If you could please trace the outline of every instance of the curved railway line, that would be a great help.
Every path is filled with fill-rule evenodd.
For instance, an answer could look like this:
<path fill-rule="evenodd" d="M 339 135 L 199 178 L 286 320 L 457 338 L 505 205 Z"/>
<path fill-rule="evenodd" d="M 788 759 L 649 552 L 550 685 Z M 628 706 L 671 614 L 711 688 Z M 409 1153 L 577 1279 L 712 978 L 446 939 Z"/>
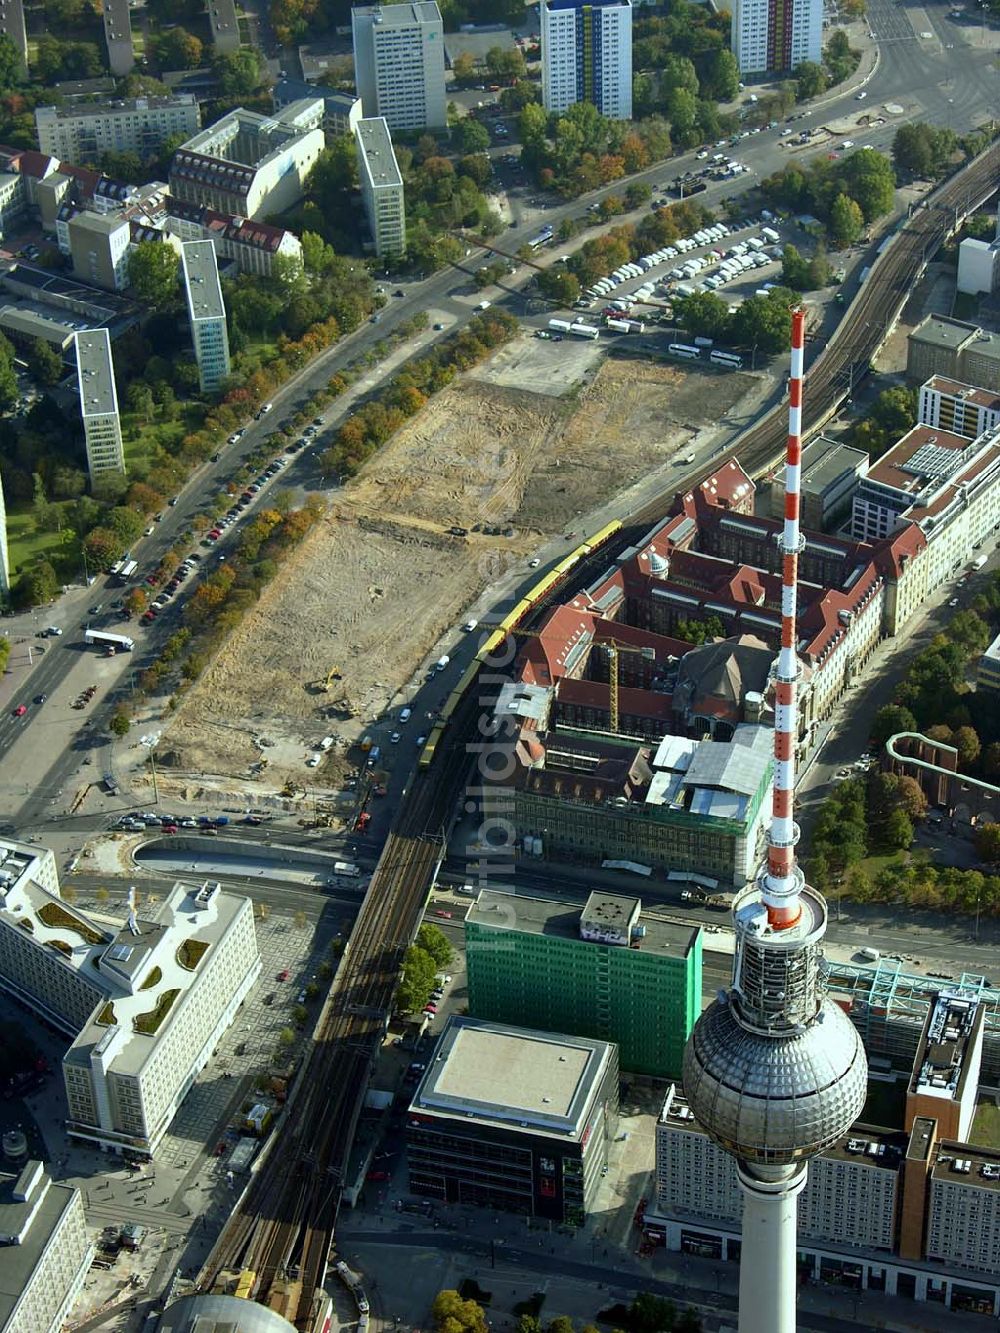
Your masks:
<path fill-rule="evenodd" d="M 241 1292 L 282 1312 L 300 1330 L 310 1330 L 325 1277 L 348 1159 L 372 1069 L 386 1031 L 403 954 L 415 935 L 444 845 L 445 829 L 469 763 L 467 743 L 477 706 L 488 706 L 488 687 L 479 677 L 483 653 L 452 696 L 450 716 L 435 734 L 408 786 L 393 830 L 386 843 L 286 1107 L 281 1131 L 271 1138 L 256 1172 L 199 1276 L 198 1289 L 209 1292 L 243 1277 Z M 805 428 L 813 431 L 838 407 L 892 328 L 929 258 L 965 216 L 995 192 L 1000 174 L 1000 143 L 991 147 L 920 206 L 883 249 L 837 330 L 809 369 Z M 609 524 L 596 548 L 586 543 L 522 600 L 489 641 L 525 628 L 565 592 L 568 580 L 582 587 L 599 569 L 666 513 L 679 485 L 628 518 L 628 526 Z M 765 471 L 785 448 L 785 408 L 779 404 L 720 457 L 717 466 L 737 457 L 751 475 Z M 682 486 L 698 479 L 689 473 Z"/>

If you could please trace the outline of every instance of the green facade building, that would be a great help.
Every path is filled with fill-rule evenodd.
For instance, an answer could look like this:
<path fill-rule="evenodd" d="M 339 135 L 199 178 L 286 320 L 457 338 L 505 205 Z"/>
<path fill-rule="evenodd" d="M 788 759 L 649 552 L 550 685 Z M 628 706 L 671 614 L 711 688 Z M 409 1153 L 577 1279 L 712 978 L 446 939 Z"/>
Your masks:
<path fill-rule="evenodd" d="M 468 913 L 464 926 L 470 1015 L 481 1019 L 617 1042 L 622 1071 L 670 1079 L 680 1078 L 684 1046 L 700 1011 L 702 984 L 702 932 L 642 912 L 640 899 L 599 892 L 592 893 L 584 907 L 484 890 Z"/>

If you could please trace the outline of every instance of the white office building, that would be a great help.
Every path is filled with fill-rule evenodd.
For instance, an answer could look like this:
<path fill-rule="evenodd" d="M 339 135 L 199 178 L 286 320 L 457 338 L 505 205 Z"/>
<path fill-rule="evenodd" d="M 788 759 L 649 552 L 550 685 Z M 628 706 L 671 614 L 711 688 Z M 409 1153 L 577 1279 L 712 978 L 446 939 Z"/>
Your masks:
<path fill-rule="evenodd" d="M 632 118 L 632 0 L 600 0 L 596 3 L 587 3 L 583 0 L 541 0 L 540 9 L 543 103 L 547 111 L 561 112 L 577 102 L 591 102 L 607 118 L 627 120 Z"/>
<path fill-rule="evenodd" d="M 210 240 L 196 240 L 182 244 L 182 269 L 193 344 L 202 392 L 215 392 L 230 374 L 230 358 L 226 317 L 214 246 Z"/>
<path fill-rule="evenodd" d="M 29 1161 L 19 1175 L 0 1174 L 0 1333 L 60 1333 L 90 1269 L 94 1249 L 86 1225 L 81 1192 L 77 1187 L 51 1181 L 41 1161 Z"/>
<path fill-rule="evenodd" d="M 324 105 L 320 97 L 294 102 L 270 117 L 238 107 L 178 147 L 169 170 L 170 195 L 178 200 L 229 215 L 254 219 L 286 211 L 302 199 L 306 179 L 326 144 L 322 125 Z"/>
<path fill-rule="evenodd" d="M 743 75 L 790 72 L 803 61 L 820 62 L 822 55 L 823 0 L 734 0 L 732 7 L 731 47 Z"/>
<path fill-rule="evenodd" d="M 406 245 L 404 188 L 385 117 L 361 119 L 355 130 L 361 192 L 376 254 L 379 258 L 403 255 Z"/>
<path fill-rule="evenodd" d="M 40 151 L 64 161 L 76 163 L 97 162 L 103 153 L 132 151 L 144 157 L 155 152 L 167 138 L 179 133 L 189 136 L 198 130 L 201 122 L 198 101 L 191 93 L 172 96 L 153 96 L 124 100 L 40 107 L 34 112 Z"/>
<path fill-rule="evenodd" d="M 911 522 L 917 524 L 927 542 L 925 591 L 930 593 L 969 562 L 972 551 L 990 538 L 1000 522 L 1000 426 L 994 426 L 972 441 L 961 435 L 921 424 L 915 426 L 874 464 L 853 497 L 852 536 L 857 540 L 877 541 Z"/>
<path fill-rule="evenodd" d="M 409 0 L 400 4 L 358 6 L 351 10 L 356 85 L 364 118 L 383 117 L 391 130 L 443 127 L 446 123 L 445 62 L 442 18 L 436 0 Z"/>
<path fill-rule="evenodd" d="M 63 1062 L 71 1135 L 109 1150 L 151 1156 L 191 1086 L 232 1021 L 260 972 L 251 900 L 223 891 L 219 883 L 175 884 L 163 902 L 147 911 L 134 900 L 121 904 L 129 919 L 123 928 L 94 921 L 60 898 L 54 855 L 27 844 L 0 841 L 0 988 L 74 1040 Z"/>
<path fill-rule="evenodd" d="M 126 471 L 110 338 L 107 328 L 87 330 L 74 335 L 77 357 L 78 381 L 89 475 L 92 482 L 104 474 Z"/>

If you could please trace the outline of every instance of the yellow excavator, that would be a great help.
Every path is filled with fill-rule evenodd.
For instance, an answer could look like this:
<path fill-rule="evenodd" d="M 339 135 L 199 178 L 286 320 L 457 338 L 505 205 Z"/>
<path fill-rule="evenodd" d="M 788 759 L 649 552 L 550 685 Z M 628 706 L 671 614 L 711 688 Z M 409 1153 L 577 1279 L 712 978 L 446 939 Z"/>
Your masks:
<path fill-rule="evenodd" d="M 342 680 L 342 674 L 339 666 L 332 666 L 325 678 L 310 682 L 308 688 L 317 692 L 329 692 L 334 681 Z"/>

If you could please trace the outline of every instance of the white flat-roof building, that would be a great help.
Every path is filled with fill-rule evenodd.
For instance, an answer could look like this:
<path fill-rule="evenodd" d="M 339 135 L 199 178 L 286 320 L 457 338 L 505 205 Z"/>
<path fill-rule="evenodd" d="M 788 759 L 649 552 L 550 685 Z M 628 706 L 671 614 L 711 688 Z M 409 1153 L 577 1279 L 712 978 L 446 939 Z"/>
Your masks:
<path fill-rule="evenodd" d="M 156 151 L 167 138 L 179 133 L 188 136 L 196 132 L 201 124 L 199 104 L 191 93 L 184 93 L 172 96 L 151 96 L 125 100 L 38 107 L 34 113 L 40 151 L 68 162 L 96 162 L 103 153 L 132 151 L 146 157 Z"/>
<path fill-rule="evenodd" d="M 732 8 L 731 47 L 743 75 L 790 71 L 803 61 L 820 62 L 822 53 L 823 0 L 735 0 Z"/>
<path fill-rule="evenodd" d="M 169 172 L 170 193 L 177 199 L 234 216 L 254 218 L 285 211 L 300 200 L 304 192 L 304 182 L 326 144 L 322 124 L 324 109 L 321 97 L 296 101 L 270 117 L 238 107 L 184 143 L 174 155 Z"/>
<path fill-rule="evenodd" d="M 77 356 L 78 383 L 89 474 L 92 481 L 105 474 L 126 471 L 109 330 L 102 328 L 74 334 Z"/>
<path fill-rule="evenodd" d="M 215 392 L 230 374 L 230 358 L 226 317 L 214 246 L 210 240 L 196 240 L 182 244 L 182 268 L 193 343 L 202 392 Z"/>
<path fill-rule="evenodd" d="M 543 105 L 547 111 L 561 112 L 577 102 L 590 102 L 607 118 L 629 120 L 632 115 L 632 0 L 598 0 L 595 4 L 581 0 L 540 0 Z"/>
<path fill-rule="evenodd" d="M 360 185 L 362 196 L 376 255 L 380 258 L 388 256 L 400 256 L 405 253 L 406 241 L 404 185 L 395 156 L 387 123 L 384 117 L 360 119 L 355 130 Z"/>
<path fill-rule="evenodd" d="M 86 1225 L 81 1191 L 74 1186 L 52 1182 L 40 1161 L 30 1160 L 18 1176 L 0 1174 L 0 1333 L 59 1333 L 82 1287 L 93 1257 L 93 1247 Z"/>
<path fill-rule="evenodd" d="M 356 87 L 362 103 L 362 114 L 365 118 L 384 117 L 392 130 L 443 127 L 447 122 L 445 88 L 445 60 L 442 16 L 435 0 L 406 0 L 399 4 L 355 6 L 351 11 Z"/>
<path fill-rule="evenodd" d="M 934 375 L 920 386 L 918 397 L 918 423 L 971 439 L 975 439 L 986 431 L 1000 424 L 1000 392 L 964 384 L 941 375 Z"/>
<path fill-rule="evenodd" d="M 72 1136 L 112 1150 L 152 1154 L 195 1078 L 208 1061 L 260 972 L 251 900 L 224 892 L 219 884 L 207 882 L 198 887 L 178 883 L 149 920 L 130 915 L 129 925 L 96 953 L 97 969 L 106 989 L 107 1003 L 95 1010 L 62 1061 L 69 1110 L 68 1131 Z"/>
<path fill-rule="evenodd" d="M 223 891 L 219 883 L 175 884 L 163 902 L 146 916 L 130 906 L 127 926 L 118 929 L 94 922 L 60 898 L 53 852 L 14 842 L 0 842 L 0 988 L 75 1040 L 63 1060 L 70 1135 L 112 1150 L 151 1156 L 199 1071 L 203 1068 L 260 972 L 251 900 Z"/>
<path fill-rule="evenodd" d="M 1000 522 L 1000 426 L 994 426 L 972 441 L 961 435 L 920 424 L 915 426 L 872 466 L 853 496 L 852 535 L 857 540 L 877 541 L 911 521 L 919 527 L 927 543 L 926 590 L 931 592 L 968 562 L 972 551 L 989 538 Z"/>

